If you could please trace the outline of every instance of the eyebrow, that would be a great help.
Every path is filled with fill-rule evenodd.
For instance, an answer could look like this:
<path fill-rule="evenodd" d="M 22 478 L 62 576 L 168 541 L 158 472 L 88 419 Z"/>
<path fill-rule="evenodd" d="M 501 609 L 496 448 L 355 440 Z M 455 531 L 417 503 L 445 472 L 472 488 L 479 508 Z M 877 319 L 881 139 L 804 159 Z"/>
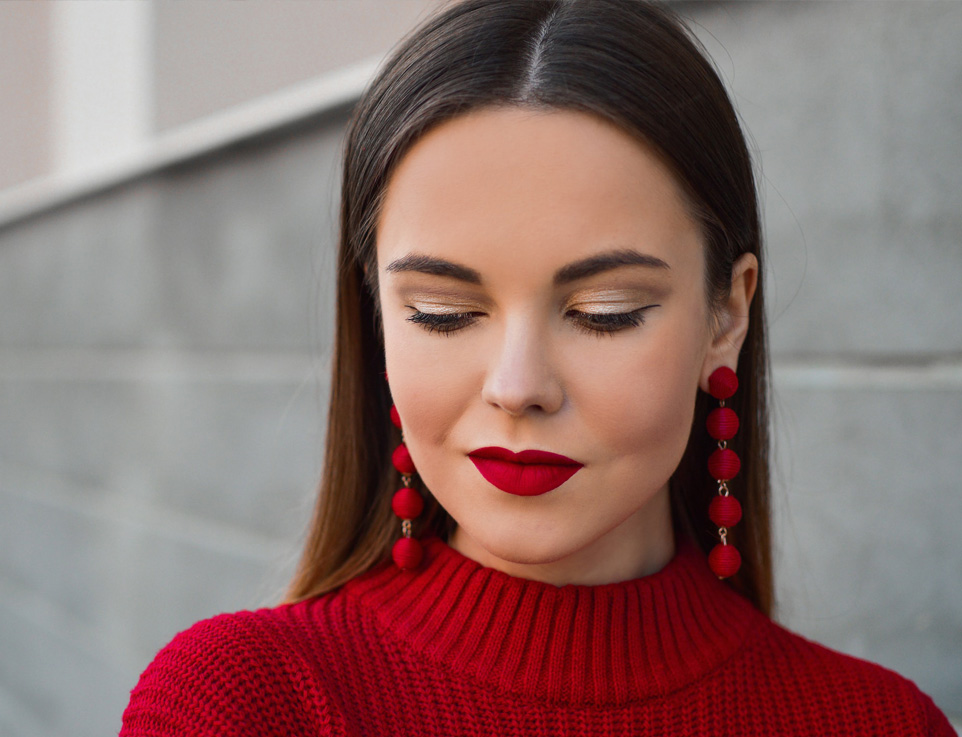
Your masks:
<path fill-rule="evenodd" d="M 442 259 L 421 254 L 414 253 L 406 255 L 391 262 L 385 269 L 389 272 L 397 272 L 412 271 L 427 274 L 452 278 L 472 284 L 479 285 L 483 282 L 480 273 L 474 269 Z"/>
<path fill-rule="evenodd" d="M 561 268 L 555 273 L 553 281 L 556 287 L 624 266 L 640 266 L 670 271 L 670 266 L 662 259 L 630 249 L 619 249 L 595 255 L 569 264 Z M 422 254 L 413 253 L 394 260 L 386 267 L 386 271 L 394 273 L 409 271 L 451 278 L 475 285 L 482 285 L 481 273 L 472 268 L 443 259 Z"/>
<path fill-rule="evenodd" d="M 666 270 L 670 270 L 669 265 L 662 259 L 630 249 L 621 249 L 603 253 L 574 262 L 559 269 L 554 276 L 554 285 L 559 286 L 623 266 L 638 266 Z"/>

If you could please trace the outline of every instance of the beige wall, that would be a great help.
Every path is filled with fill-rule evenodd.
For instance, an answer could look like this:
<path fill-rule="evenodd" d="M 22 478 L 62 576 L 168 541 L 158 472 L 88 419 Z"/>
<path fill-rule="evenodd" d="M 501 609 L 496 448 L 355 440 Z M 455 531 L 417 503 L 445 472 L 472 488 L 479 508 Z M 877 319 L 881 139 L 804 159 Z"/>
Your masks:
<path fill-rule="evenodd" d="M 149 146 L 154 137 L 176 127 L 369 58 L 382 56 L 440 0 L 249 0 L 242 3 L 147 0 L 138 8 L 115 2 L 54 3 L 47 0 L 5 0 L 0 3 L 0 191 L 48 175 L 96 168 L 114 154 L 136 154 L 137 146 Z M 116 30 L 123 19 L 136 33 Z M 141 77 L 128 71 L 142 68 L 151 70 Z M 96 107 L 84 109 L 85 100 L 93 100 Z M 141 18 L 148 26 L 140 33 Z M 115 14 L 117 23 L 105 23 Z"/>
<path fill-rule="evenodd" d="M 238 3 L 185 3 L 174 0 L 155 0 L 154 80 L 156 95 L 156 128 L 161 131 L 367 58 L 384 54 L 432 5 L 432 0 L 326 0 L 321 2 L 261 1 Z"/>
<path fill-rule="evenodd" d="M 26 181 L 47 171 L 50 161 L 49 131 L 50 127 L 50 60 L 48 51 L 50 32 L 50 7 L 48 3 L 20 2 L 3 2 L 0 6 L 0 189 Z"/>

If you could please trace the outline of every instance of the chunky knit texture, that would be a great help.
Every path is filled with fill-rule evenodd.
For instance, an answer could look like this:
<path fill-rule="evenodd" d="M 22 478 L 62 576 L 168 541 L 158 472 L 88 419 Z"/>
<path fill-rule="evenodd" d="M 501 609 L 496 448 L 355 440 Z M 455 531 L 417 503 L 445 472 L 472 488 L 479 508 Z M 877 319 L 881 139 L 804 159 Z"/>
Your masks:
<path fill-rule="evenodd" d="M 742 735 L 955 735 L 945 717 L 914 684 L 883 668 L 829 650 L 783 630 L 710 574 L 704 556 L 687 542 L 664 570 L 646 578 L 608 585 L 559 587 L 517 578 L 480 566 L 435 538 L 426 541 L 425 562 L 417 572 L 402 572 L 388 562 L 325 596 L 277 608 L 218 616 L 184 631 L 157 655 L 134 690 L 123 720 L 122 737 L 173 735 L 420 735 L 578 735 Z"/>

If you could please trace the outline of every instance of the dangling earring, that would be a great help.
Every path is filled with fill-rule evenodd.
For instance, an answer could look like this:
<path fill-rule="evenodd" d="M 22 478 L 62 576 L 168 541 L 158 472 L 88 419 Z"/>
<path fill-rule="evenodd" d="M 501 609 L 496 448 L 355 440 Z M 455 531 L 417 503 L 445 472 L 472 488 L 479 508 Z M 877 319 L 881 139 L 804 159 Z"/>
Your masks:
<path fill-rule="evenodd" d="M 709 518 L 717 525 L 720 543 L 713 548 L 709 555 L 709 567 L 721 579 L 734 575 L 740 569 L 741 557 L 737 549 L 727 541 L 728 528 L 738 523 L 742 515 L 741 504 L 730 493 L 727 483 L 739 473 L 741 463 L 738 455 L 727 446 L 727 441 L 734 437 L 739 427 L 739 419 L 735 411 L 725 405 L 725 400 L 732 396 L 738 388 L 738 380 L 734 370 L 723 366 L 713 371 L 709 378 L 709 393 L 719 401 L 719 407 L 709 413 L 706 423 L 710 436 L 718 441 L 718 447 L 708 459 L 709 472 L 718 484 L 718 493 L 709 506 Z"/>
<path fill-rule="evenodd" d="M 397 566 L 403 570 L 412 570 L 419 566 L 423 557 L 423 549 L 420 541 L 412 537 L 412 520 L 418 517 L 423 510 L 423 501 L 421 496 L 412 486 L 412 476 L 416 470 L 408 450 L 403 441 L 403 433 L 400 417 L 396 408 L 393 404 L 389 412 L 393 424 L 402 431 L 402 441 L 392 453 L 392 463 L 401 476 L 402 487 L 392 497 L 392 510 L 402 521 L 402 537 L 395 542 L 392 551 L 392 557 Z"/>

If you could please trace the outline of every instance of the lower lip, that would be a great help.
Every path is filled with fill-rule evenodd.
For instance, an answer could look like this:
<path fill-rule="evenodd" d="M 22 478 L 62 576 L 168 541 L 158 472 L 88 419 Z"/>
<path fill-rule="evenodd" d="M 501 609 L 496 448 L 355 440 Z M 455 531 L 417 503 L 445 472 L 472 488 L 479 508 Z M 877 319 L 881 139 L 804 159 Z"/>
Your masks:
<path fill-rule="evenodd" d="M 471 460 L 485 479 L 500 490 L 519 496 L 533 496 L 543 494 L 560 486 L 578 471 L 582 465 L 525 464 L 472 456 Z"/>

